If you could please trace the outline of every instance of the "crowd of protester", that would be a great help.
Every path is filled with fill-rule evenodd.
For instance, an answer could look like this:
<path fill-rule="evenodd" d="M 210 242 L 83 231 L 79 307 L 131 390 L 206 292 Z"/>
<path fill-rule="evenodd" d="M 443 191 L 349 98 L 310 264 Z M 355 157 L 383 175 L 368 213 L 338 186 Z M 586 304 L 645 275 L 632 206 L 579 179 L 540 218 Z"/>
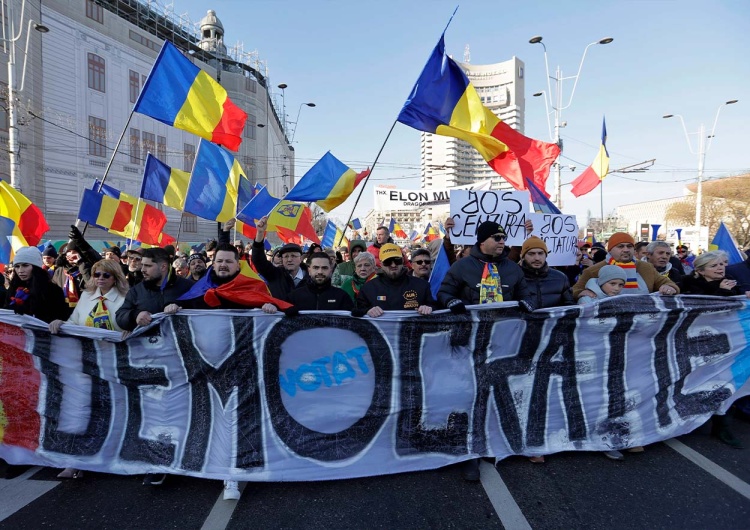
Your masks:
<path fill-rule="evenodd" d="M 662 241 L 636 243 L 628 233 L 614 233 L 605 244 L 580 242 L 575 265 L 552 267 L 547 264 L 548 248 L 542 239 L 530 235 L 520 247 L 506 246 L 507 234 L 501 225 L 488 221 L 479 225 L 475 245 L 453 246 L 448 235 L 419 248 L 402 248 L 395 244 L 387 227 L 378 227 L 373 243 L 353 238 L 347 247 L 325 249 L 314 243 L 305 250 L 294 242 L 266 251 L 266 218 L 257 223 L 257 234 L 252 242 L 228 241 L 233 222 L 226 223 L 217 240 L 209 242 L 204 249 L 185 255 L 170 245 L 163 248 L 130 248 L 123 254 L 118 246 L 96 252 L 76 227 L 71 227 L 69 242 L 60 249 L 26 247 L 17 251 L 5 285 L 0 285 L 6 309 L 47 322 L 51 333 L 56 334 L 67 324 L 88 326 L 126 333 L 150 323 L 155 313 L 173 314 L 183 309 L 258 308 L 268 313 L 282 312 L 290 318 L 306 310 L 345 311 L 356 317 L 378 318 L 388 311 L 413 311 L 425 316 L 437 309 L 447 309 L 456 314 L 466 313 L 469 305 L 515 300 L 524 313 L 543 308 L 591 303 L 596 300 L 626 294 L 658 293 L 662 295 L 703 294 L 718 296 L 750 295 L 750 260 L 727 267 L 728 257 L 722 250 L 693 255 L 685 245 L 678 245 L 674 256 L 670 245 Z M 711 433 L 727 445 L 741 448 L 741 444 L 731 432 L 727 416 L 713 416 Z M 434 298 L 429 281 L 433 265 L 442 249 L 451 264 Z M 461 465 L 465 480 L 479 480 L 479 461 L 471 460 Z M 224 499 L 239 499 L 238 483 L 225 480 Z M 164 482 L 164 475 L 147 475 L 143 483 L 156 486 Z M 70 467 L 57 475 L 62 478 L 79 478 L 83 473 Z M 243 263 L 257 272 L 265 283 L 242 273 Z M 617 460 L 625 459 L 620 451 L 607 451 L 605 456 Z M 544 456 L 536 456 L 531 462 L 544 463 Z M 630 452 L 643 452 L 643 447 L 631 447 Z M 444 223 L 450 233 L 452 218 Z M 527 235 L 534 229 L 527 224 Z"/>

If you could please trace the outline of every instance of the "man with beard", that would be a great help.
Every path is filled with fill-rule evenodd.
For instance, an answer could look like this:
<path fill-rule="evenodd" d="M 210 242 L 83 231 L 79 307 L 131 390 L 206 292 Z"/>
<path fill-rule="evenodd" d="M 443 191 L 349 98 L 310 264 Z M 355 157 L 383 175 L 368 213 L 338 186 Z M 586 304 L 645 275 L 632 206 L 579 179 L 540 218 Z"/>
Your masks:
<path fill-rule="evenodd" d="M 573 297 L 577 300 L 582 296 L 588 296 L 596 299 L 596 294 L 586 288 L 586 283 L 592 278 L 596 278 L 600 269 L 606 265 L 616 265 L 625 270 L 628 279 L 621 294 L 645 294 L 657 292 L 663 295 L 674 295 L 679 294 L 679 288 L 673 281 L 657 272 L 653 265 L 645 261 L 638 261 L 634 259 L 634 249 L 635 241 L 631 235 L 623 232 L 617 232 L 611 236 L 607 242 L 608 253 L 604 260 L 584 270 L 578 281 L 573 287 Z"/>
<path fill-rule="evenodd" d="M 272 297 L 266 285 L 260 279 L 254 278 L 241 274 L 241 263 L 238 248 L 227 243 L 220 243 L 216 249 L 213 265 L 209 268 L 207 273 L 173 304 L 168 305 L 165 309 L 166 313 L 173 314 L 181 309 L 243 309 L 260 308 L 269 313 L 276 313 L 276 308 L 287 309 L 292 305 Z"/>
<path fill-rule="evenodd" d="M 127 265 L 126 278 L 131 289 L 143 281 L 143 275 L 141 271 L 142 263 L 143 249 L 139 248 L 132 248 L 127 250 L 126 254 L 127 258 Z"/>
<path fill-rule="evenodd" d="M 382 272 L 375 278 L 365 283 L 357 296 L 355 309 L 352 313 L 354 317 L 366 315 L 375 318 L 383 315 L 385 310 L 415 310 L 422 315 L 430 315 L 436 304 L 431 292 L 430 285 L 427 281 L 408 275 L 408 271 L 404 265 L 404 259 L 400 248 L 396 244 L 388 243 L 381 246 L 379 253 L 382 260 Z"/>
<path fill-rule="evenodd" d="M 560 271 L 550 268 L 546 261 L 548 249 L 544 241 L 538 237 L 532 236 L 523 243 L 521 254 L 522 259 L 521 266 L 529 289 L 534 299 L 534 308 L 545 308 L 561 306 L 575 305 L 567 276 Z"/>
<path fill-rule="evenodd" d="M 206 261 L 201 253 L 196 253 L 189 256 L 188 261 L 188 265 L 190 273 L 189 278 L 191 280 L 194 282 L 198 281 L 206 275 L 207 269 Z"/>
<path fill-rule="evenodd" d="M 301 286 L 293 291 L 288 298 L 296 310 L 342 310 L 351 311 L 354 303 L 344 290 L 331 285 L 331 276 L 334 269 L 327 253 L 318 252 L 311 256 L 307 279 Z"/>
<path fill-rule="evenodd" d="M 302 250 L 299 245 L 292 243 L 285 244 L 279 251 L 283 265 L 279 268 L 269 262 L 265 252 L 264 242 L 267 225 L 267 217 L 263 216 L 256 224 L 256 234 L 253 244 L 251 259 L 253 264 L 258 272 L 265 280 L 272 295 L 276 298 L 287 300 L 291 292 L 307 278 L 307 268 L 302 262 Z"/>

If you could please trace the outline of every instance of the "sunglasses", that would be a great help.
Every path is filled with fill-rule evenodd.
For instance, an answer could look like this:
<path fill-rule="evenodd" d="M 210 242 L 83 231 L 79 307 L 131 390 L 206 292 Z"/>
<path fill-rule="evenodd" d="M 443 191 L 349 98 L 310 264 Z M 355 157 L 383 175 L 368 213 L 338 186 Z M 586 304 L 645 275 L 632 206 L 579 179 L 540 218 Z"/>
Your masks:
<path fill-rule="evenodd" d="M 422 265 L 431 264 L 431 260 L 416 260 L 412 262 L 417 265 Z"/>
<path fill-rule="evenodd" d="M 395 265 L 402 265 L 403 263 L 403 259 L 401 258 L 390 258 L 383 261 L 383 266 L 384 264 L 387 268 L 388 267 Z"/>
<path fill-rule="evenodd" d="M 94 278 L 100 278 L 109 279 L 113 276 L 110 273 L 106 272 L 96 272 L 93 274 Z"/>
<path fill-rule="evenodd" d="M 507 236 L 503 234 L 496 234 L 490 237 L 496 242 L 505 241 L 507 238 Z"/>

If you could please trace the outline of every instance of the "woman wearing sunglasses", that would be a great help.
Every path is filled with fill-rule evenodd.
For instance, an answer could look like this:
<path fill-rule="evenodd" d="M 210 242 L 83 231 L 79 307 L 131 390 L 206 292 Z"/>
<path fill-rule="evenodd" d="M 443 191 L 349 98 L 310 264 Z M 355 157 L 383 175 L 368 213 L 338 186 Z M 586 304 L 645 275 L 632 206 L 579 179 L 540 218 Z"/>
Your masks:
<path fill-rule="evenodd" d="M 58 333 L 63 323 L 92 327 L 116 331 L 123 331 L 117 324 L 115 317 L 116 311 L 123 304 L 128 288 L 128 283 L 118 262 L 111 260 L 100 260 L 93 265 L 91 271 L 91 278 L 86 287 L 70 318 L 65 322 L 61 320 L 54 320 L 49 325 L 50 332 L 54 334 Z M 57 478 L 79 478 L 83 475 L 82 471 L 72 468 L 66 468 L 59 474 Z"/>

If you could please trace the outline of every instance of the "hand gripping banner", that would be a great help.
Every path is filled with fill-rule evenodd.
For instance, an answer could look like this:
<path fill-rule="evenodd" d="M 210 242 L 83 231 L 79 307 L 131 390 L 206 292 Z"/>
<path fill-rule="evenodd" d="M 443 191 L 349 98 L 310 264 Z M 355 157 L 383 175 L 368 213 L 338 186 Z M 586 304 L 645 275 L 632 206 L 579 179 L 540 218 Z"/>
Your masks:
<path fill-rule="evenodd" d="M 468 315 L 395 313 L 375 319 L 312 312 L 296 317 L 270 316 L 257 311 L 188 311 L 156 319 L 154 324 L 122 342 L 115 332 L 65 325 L 61 335 L 50 335 L 41 322 L 0 310 L 0 456 L 11 463 L 69 467 L 124 474 L 159 472 L 250 481 L 324 480 L 435 468 L 479 456 L 540 455 L 572 450 L 599 451 L 643 445 L 690 432 L 747 391 L 743 387 L 750 374 L 750 311 L 746 298 L 619 296 L 584 307 L 554 308 L 523 315 L 513 302 L 473 308 Z"/>

